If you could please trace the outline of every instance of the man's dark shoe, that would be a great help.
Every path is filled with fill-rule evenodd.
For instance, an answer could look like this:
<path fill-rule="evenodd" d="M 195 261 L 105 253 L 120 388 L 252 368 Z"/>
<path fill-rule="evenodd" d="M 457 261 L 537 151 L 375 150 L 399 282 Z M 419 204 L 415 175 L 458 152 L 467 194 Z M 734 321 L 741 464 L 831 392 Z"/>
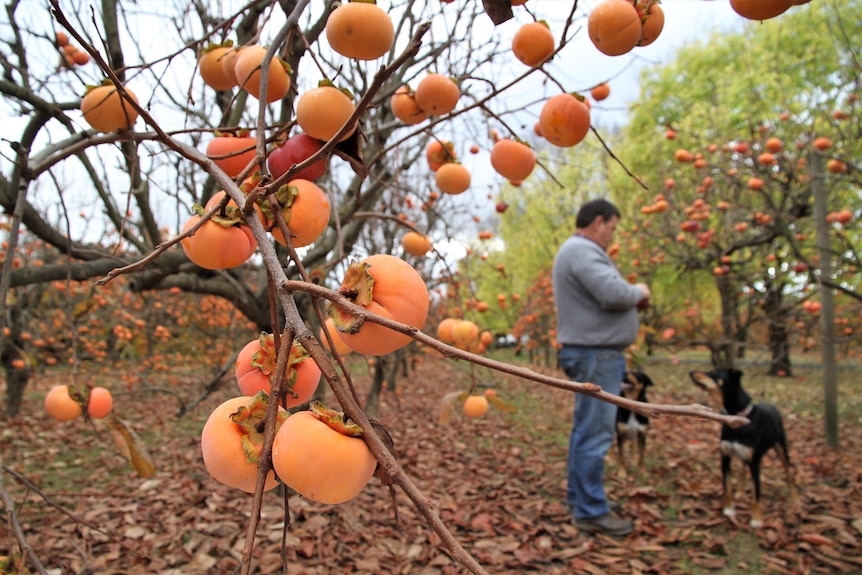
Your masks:
<path fill-rule="evenodd" d="M 633 524 L 632 520 L 619 517 L 610 512 L 596 517 L 586 518 L 575 518 L 575 525 L 578 529 L 587 533 L 594 533 L 599 532 L 615 536 L 623 536 L 627 535 L 633 531 Z"/>

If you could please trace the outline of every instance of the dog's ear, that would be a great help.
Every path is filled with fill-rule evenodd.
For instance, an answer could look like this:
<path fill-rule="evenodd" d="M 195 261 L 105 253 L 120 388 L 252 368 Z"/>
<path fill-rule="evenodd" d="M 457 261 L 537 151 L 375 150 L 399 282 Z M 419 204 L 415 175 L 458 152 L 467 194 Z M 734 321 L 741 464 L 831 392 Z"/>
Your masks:
<path fill-rule="evenodd" d="M 640 380 L 643 384 L 645 386 L 654 386 L 654 384 L 652 380 L 646 373 L 640 372 L 639 371 L 638 376 Z"/>
<path fill-rule="evenodd" d="M 697 371 L 692 371 L 688 374 L 694 384 L 703 389 L 708 391 L 720 388 L 719 385 L 709 372 Z"/>

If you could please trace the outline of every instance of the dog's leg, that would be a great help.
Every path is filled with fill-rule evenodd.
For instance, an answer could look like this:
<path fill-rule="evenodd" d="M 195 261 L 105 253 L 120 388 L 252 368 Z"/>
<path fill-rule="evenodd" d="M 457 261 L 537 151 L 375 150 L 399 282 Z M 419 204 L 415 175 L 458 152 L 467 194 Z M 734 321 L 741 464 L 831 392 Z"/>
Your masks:
<path fill-rule="evenodd" d="M 723 490 L 723 500 L 722 502 L 723 514 L 727 516 L 734 516 L 736 512 L 735 512 L 732 486 L 730 485 L 731 471 L 731 457 L 728 455 L 722 454 L 721 461 L 721 466 Z"/>
<path fill-rule="evenodd" d="M 627 477 L 626 460 L 624 449 L 625 438 L 627 433 L 626 428 L 621 424 L 617 424 L 617 456 L 619 468 L 618 471 L 618 475 L 623 479 Z"/>
<path fill-rule="evenodd" d="M 760 529 L 763 525 L 763 513 L 761 503 L 760 457 L 756 456 L 749 462 L 749 466 L 754 489 L 751 512 L 750 526 L 755 529 Z"/>
<path fill-rule="evenodd" d="M 638 455 L 637 460 L 638 470 L 641 475 L 645 474 L 645 469 L 644 458 L 646 446 L 646 433 L 643 431 L 639 431 L 637 439 L 638 451 Z"/>
<path fill-rule="evenodd" d="M 782 438 L 775 447 L 781 463 L 784 468 L 785 474 L 785 478 L 788 491 L 788 499 L 792 504 L 796 504 L 799 500 L 798 491 L 795 482 L 795 469 L 790 460 L 787 448 L 786 440 Z"/>

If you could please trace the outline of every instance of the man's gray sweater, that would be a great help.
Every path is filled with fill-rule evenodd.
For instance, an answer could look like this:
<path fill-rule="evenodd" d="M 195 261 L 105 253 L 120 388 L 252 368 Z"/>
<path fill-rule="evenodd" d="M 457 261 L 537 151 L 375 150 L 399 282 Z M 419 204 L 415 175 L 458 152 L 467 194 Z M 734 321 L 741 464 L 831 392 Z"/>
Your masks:
<path fill-rule="evenodd" d="M 557 311 L 557 341 L 561 344 L 594 347 L 608 347 L 623 350 L 636 340 L 638 329 L 637 304 L 643 297 L 641 290 L 625 280 L 610 257 L 602 247 L 590 239 L 576 234 L 567 239 L 558 251 L 553 268 L 553 282 L 555 302 Z"/>

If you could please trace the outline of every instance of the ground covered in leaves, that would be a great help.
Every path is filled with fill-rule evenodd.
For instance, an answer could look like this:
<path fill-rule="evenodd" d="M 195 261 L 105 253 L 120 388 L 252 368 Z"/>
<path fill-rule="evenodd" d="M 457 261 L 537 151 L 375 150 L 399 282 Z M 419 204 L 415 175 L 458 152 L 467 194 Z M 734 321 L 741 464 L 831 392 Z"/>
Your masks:
<path fill-rule="evenodd" d="M 402 391 L 383 393 L 379 415 L 394 437 L 398 459 L 464 547 L 492 574 L 653 573 L 862 573 L 862 391 L 850 370 L 841 370 L 841 449 L 825 448 L 819 373 L 800 369 L 794 378 L 767 378 L 755 367 L 746 372 L 747 389 L 757 398 L 778 404 L 784 414 L 802 497 L 801 505 L 790 506 L 776 455 L 767 455 L 763 475 L 766 526 L 758 531 L 749 528 L 747 496 L 739 504 L 735 519 L 721 515 L 717 423 L 671 416 L 652 420 L 645 475 L 632 471 L 622 478 L 617 462 L 608 462 L 608 492 L 635 521 L 635 532 L 622 540 L 578 532 L 562 500 L 565 492 L 565 459 L 572 405 L 571 394 L 446 360 L 429 358 L 399 384 Z M 219 485 L 207 475 L 200 458 L 199 433 L 210 410 L 235 392 L 232 380 L 182 418 L 176 418 L 176 399 L 155 389 L 116 390 L 115 409 L 145 441 L 158 467 L 154 477 L 140 478 L 117 451 L 103 426 L 50 421 L 41 410 L 41 397 L 61 376 L 42 372 L 32 381 L 21 418 L 2 421 L 0 440 L 5 483 L 29 543 L 50 573 L 145 574 L 217 574 L 238 572 L 252 505 L 252 496 Z M 388 489 L 375 478 L 357 499 L 339 506 L 316 504 L 294 494 L 289 496 L 290 524 L 286 533 L 283 495 L 266 493 L 253 555 L 254 573 L 280 573 L 286 556 L 287 572 L 297 575 L 333 573 L 437 575 L 464 573 L 402 492 L 396 492 L 397 517 Z M 445 426 L 439 423 L 440 400 L 449 392 L 466 389 L 472 376 L 518 407 L 516 414 L 493 409 L 481 419 L 469 420 L 458 412 Z M 653 402 L 690 403 L 705 400 L 686 379 L 687 367 L 666 362 L 647 366 L 657 385 L 650 398 Z M 19 552 L 6 509 L 0 507 L 0 556 Z M 206 375 L 172 391 L 189 400 L 199 396 Z M 355 363 L 358 387 L 368 385 L 365 367 Z"/>

